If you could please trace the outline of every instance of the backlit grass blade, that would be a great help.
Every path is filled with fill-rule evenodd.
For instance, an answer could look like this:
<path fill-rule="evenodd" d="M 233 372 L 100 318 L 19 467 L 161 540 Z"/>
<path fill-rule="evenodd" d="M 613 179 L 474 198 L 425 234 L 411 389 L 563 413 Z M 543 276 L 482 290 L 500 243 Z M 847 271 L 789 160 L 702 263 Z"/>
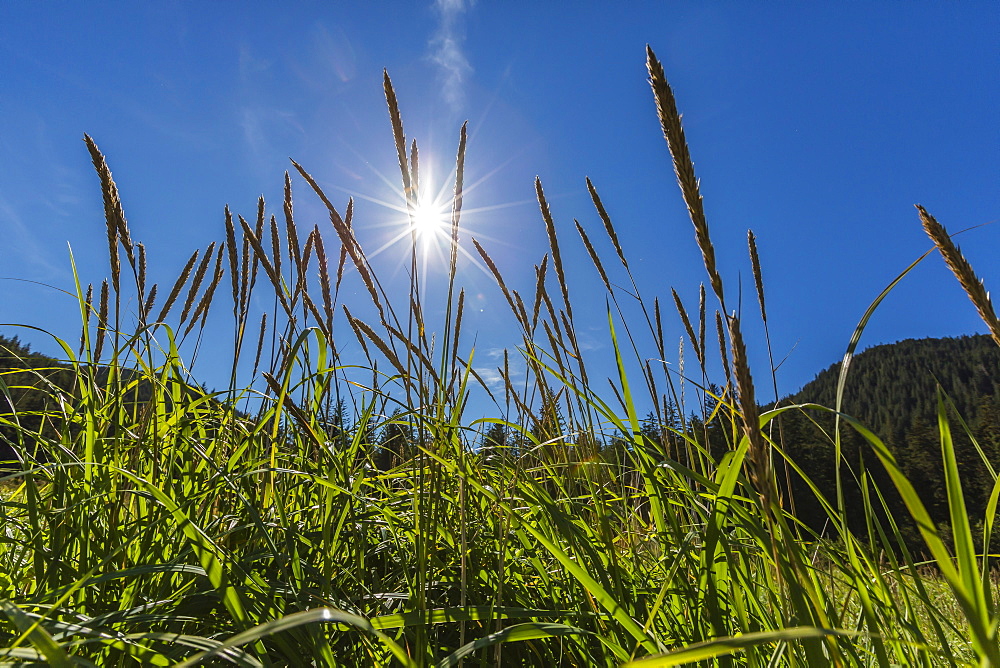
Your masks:
<path fill-rule="evenodd" d="M 716 639 L 692 645 L 670 652 L 625 663 L 624 668 L 665 668 L 695 663 L 695 662 L 727 656 L 761 644 L 790 643 L 802 640 L 835 636 L 848 636 L 853 635 L 846 632 L 813 627 L 795 627 L 787 629 L 749 633 L 737 636 Z"/>
<path fill-rule="evenodd" d="M 481 484 L 475 477 L 464 471 L 459 470 L 454 463 L 443 459 L 432 453 L 427 453 L 456 474 L 463 476 L 469 484 L 488 497 L 512 519 L 519 527 L 542 545 L 590 594 L 634 639 L 648 651 L 658 651 L 658 646 L 643 629 L 629 614 L 625 607 L 614 599 L 605 588 L 558 544 L 547 536 L 530 522 L 521 519 L 520 514 L 503 501 L 494 491 Z"/>
<path fill-rule="evenodd" d="M 263 663 L 238 647 L 231 646 L 221 649 L 222 641 L 195 635 L 158 632 L 131 634 L 128 639 L 133 640 L 157 641 L 165 646 L 175 648 L 179 646 L 192 648 L 204 652 L 219 651 L 213 656 L 222 658 L 228 663 L 244 668 L 263 668 Z M 172 663 L 172 668 L 176 668 L 178 664 Z"/>
<path fill-rule="evenodd" d="M 450 668 L 459 665 L 464 658 L 480 650 L 497 644 L 574 635 L 591 635 L 590 631 L 557 623 L 528 622 L 504 628 L 500 631 L 483 637 L 466 644 L 446 657 L 437 664 L 438 668 Z"/>
<path fill-rule="evenodd" d="M 238 623 L 245 625 L 249 619 L 242 600 L 238 592 L 230 583 L 229 578 L 220 549 L 213 542 L 192 520 L 170 495 L 146 480 L 128 471 L 118 469 L 119 473 L 143 488 L 168 510 L 175 520 L 197 556 L 211 583 L 221 594 L 226 607 Z"/>
<path fill-rule="evenodd" d="M 978 578 L 978 566 L 974 565 L 972 572 L 976 578 L 975 584 L 970 588 L 966 581 L 968 564 L 961 561 L 957 564 L 948 550 L 927 510 L 913 486 L 900 469 L 894 457 L 882 441 L 869 430 L 851 417 L 841 416 L 868 441 L 881 461 L 917 526 L 937 566 L 948 583 L 965 617 L 975 650 L 984 660 L 988 659 L 994 665 L 1000 665 L 1000 647 L 996 643 L 996 629 L 991 627 L 991 619 L 981 617 L 981 582 Z M 947 438 L 942 432 L 942 448 L 945 453 L 946 476 L 958 478 L 957 466 L 954 461 L 949 431 Z M 961 495 L 961 487 L 951 482 L 949 489 L 949 510 L 954 511 L 951 505 L 958 502 L 951 494 Z M 947 462 L 948 450 L 952 450 L 952 463 Z"/>
<path fill-rule="evenodd" d="M 425 612 L 412 612 L 374 617 L 369 620 L 373 629 L 380 630 L 408 627 L 419 623 L 436 624 L 464 621 L 473 621 L 535 617 L 554 617 L 564 615 L 565 611 L 540 610 L 512 607 L 472 606 L 463 608 L 458 607 L 429 610 Z"/>
<path fill-rule="evenodd" d="M 189 668 L 202 664 L 208 659 L 224 654 L 227 649 L 253 643 L 272 635 L 304 625 L 320 623 L 342 623 L 375 635 L 392 653 L 401 664 L 408 668 L 416 665 L 408 656 L 405 650 L 387 636 L 379 632 L 363 617 L 332 608 L 319 608 L 291 614 L 279 619 L 258 625 L 226 640 L 214 649 L 197 654 L 176 665 L 175 668 Z"/>
<path fill-rule="evenodd" d="M 50 666 L 57 668 L 73 668 L 77 663 L 72 660 L 39 622 L 32 619 L 16 605 L 7 600 L 0 600 L 0 609 L 21 633 L 23 638 L 27 639 L 37 651 L 43 655 Z M 16 649 L 18 642 L 14 647 L 5 649 Z"/>
<path fill-rule="evenodd" d="M 943 392 L 939 386 L 937 400 L 937 417 L 941 440 L 949 514 L 952 528 L 957 564 L 965 596 L 971 609 L 966 609 L 974 646 L 982 658 L 995 666 L 1000 666 L 1000 646 L 997 642 L 996 629 L 992 627 L 991 616 L 993 612 L 988 607 L 984 587 L 990 585 L 981 579 L 979 566 L 976 557 L 969 517 L 966 507 L 954 444 L 952 438 Z M 958 583 L 951 583 L 954 589 Z"/>

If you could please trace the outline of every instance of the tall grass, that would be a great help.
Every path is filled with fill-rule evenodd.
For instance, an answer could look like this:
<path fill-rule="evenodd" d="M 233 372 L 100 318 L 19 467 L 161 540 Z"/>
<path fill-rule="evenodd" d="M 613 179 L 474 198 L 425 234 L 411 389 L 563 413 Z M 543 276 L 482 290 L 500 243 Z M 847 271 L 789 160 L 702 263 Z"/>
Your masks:
<path fill-rule="evenodd" d="M 862 433 L 896 487 L 880 490 L 860 471 L 868 530 L 860 536 L 850 530 L 842 498 L 826 498 L 786 453 L 775 425 L 783 411 L 833 411 L 816 405 L 760 408 L 739 319 L 730 312 L 674 95 L 653 51 L 647 51 L 653 98 L 717 305 L 709 305 L 704 287 L 695 316 L 671 293 L 699 369 L 685 378 L 645 360 L 668 358 L 659 297 L 649 301 L 636 285 L 609 211 L 592 182 L 586 182 L 615 257 L 602 259 L 582 225 L 577 230 L 606 292 L 615 376 L 607 393 L 582 352 L 563 257 L 564 245 L 540 180 L 534 184 L 549 246 L 536 267 L 534 294 L 519 294 L 483 245 L 472 240 L 511 310 L 528 379 L 516 382 L 505 354 L 499 390 L 484 382 L 473 366 L 474 350 L 462 329 L 464 298 L 456 273 L 462 211 L 465 127 L 459 136 L 443 319 L 429 323 L 413 243 L 409 295 L 389 295 L 354 233 L 353 202 L 339 208 L 300 164 L 292 163 L 307 192 L 325 205 L 331 227 L 296 221 L 292 178 L 286 174 L 280 222 L 261 201 L 250 220 L 225 210 L 225 238 L 193 253 L 152 321 L 160 288 L 146 285 L 146 250 L 132 241 L 112 173 L 93 139 L 85 137 L 104 195 L 112 274 L 94 305 L 93 288 L 76 285 L 82 320 L 80 349 L 55 335 L 76 380 L 71 388 L 46 385 L 55 401 L 34 430 L 10 416 L 22 462 L 0 491 L 0 661 L 7 665 L 434 665 L 1000 666 L 995 558 L 973 543 L 943 395 L 938 420 L 951 514 L 951 536 L 941 534 L 880 438 L 846 414 L 839 425 Z M 383 83 L 409 212 L 419 207 L 419 149 L 408 141 L 388 74 Z M 181 352 L 232 354 L 230 386 L 213 393 L 200 388 Z M 782 477 L 802 476 L 829 518 L 823 537 L 796 518 Z M 901 494 L 926 543 L 930 563 L 911 555 L 893 518 L 878 512 L 890 493 Z M 984 317 L 993 313 L 942 229 L 922 208 L 921 218 Z M 205 326 L 210 310 L 218 317 L 231 294 L 232 342 L 208 341 Z M 492 395 L 498 415 L 469 422 L 463 411 L 475 385 Z M 697 390 L 700 419 L 675 414 L 683 385 Z M 763 274 L 753 233 L 749 246 L 762 317 L 766 323 Z M 364 308 L 340 298 L 343 281 L 358 281 L 371 300 Z M 984 525 L 988 546 L 1000 489 L 989 461 L 994 487 Z M 365 363 L 340 356 L 347 340 L 356 341 Z M 725 377 L 710 383 L 711 353 L 717 350 Z M 274 307 L 251 318 L 252 302 Z M 644 406 L 653 406 L 653 421 L 639 417 Z"/>

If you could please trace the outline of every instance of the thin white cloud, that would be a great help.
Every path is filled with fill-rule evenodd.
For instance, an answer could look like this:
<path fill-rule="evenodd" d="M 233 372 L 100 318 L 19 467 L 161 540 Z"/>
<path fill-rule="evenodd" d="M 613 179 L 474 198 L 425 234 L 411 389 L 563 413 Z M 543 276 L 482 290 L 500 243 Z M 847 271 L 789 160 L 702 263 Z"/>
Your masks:
<path fill-rule="evenodd" d="M 484 354 L 491 360 L 501 360 L 503 356 L 506 349 L 502 348 L 498 348 L 490 348 L 484 351 L 483 355 Z"/>
<path fill-rule="evenodd" d="M 253 167 L 263 174 L 270 173 L 276 155 L 287 155 L 281 151 L 276 151 L 277 146 L 289 146 L 291 141 L 305 136 L 306 132 L 297 114 L 293 111 L 272 105 L 269 91 L 274 90 L 273 82 L 276 76 L 271 61 L 255 57 L 248 46 L 244 45 L 239 48 L 240 102 L 236 110 L 238 126 L 242 132 L 244 146 Z"/>
<path fill-rule="evenodd" d="M 501 391 L 505 385 L 502 368 L 504 348 L 491 348 L 484 351 L 485 357 L 498 363 L 497 366 L 487 367 L 474 367 L 476 372 L 490 389 L 494 391 Z M 508 371 L 510 382 L 516 386 L 518 380 L 524 377 L 525 371 L 520 354 L 516 352 L 508 358 Z"/>
<path fill-rule="evenodd" d="M 10 273 L 24 277 L 47 279 L 62 273 L 52 260 L 47 249 L 6 198 L 0 195 L 0 232 L 6 240 L 4 249 L 0 256 L 0 264 L 5 264 L 5 272 L 17 267 L 18 271 Z"/>
<path fill-rule="evenodd" d="M 476 367 L 475 369 L 476 373 L 480 376 L 485 384 L 492 390 L 501 390 L 504 386 L 503 378 L 498 369 L 486 367 Z"/>
<path fill-rule="evenodd" d="M 439 68 L 442 84 L 442 96 L 454 113 L 461 111 L 465 98 L 463 85 L 466 78 L 473 70 L 463 50 L 465 35 L 462 17 L 466 10 L 474 4 L 474 0 L 435 0 L 433 6 L 439 17 L 439 28 L 428 44 L 431 50 L 430 59 Z"/>

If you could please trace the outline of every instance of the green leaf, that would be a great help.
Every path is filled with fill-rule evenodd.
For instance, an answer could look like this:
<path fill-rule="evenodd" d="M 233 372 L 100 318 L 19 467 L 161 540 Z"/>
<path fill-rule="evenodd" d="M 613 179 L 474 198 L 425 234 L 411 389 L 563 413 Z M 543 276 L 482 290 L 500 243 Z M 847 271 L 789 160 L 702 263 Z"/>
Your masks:
<path fill-rule="evenodd" d="M 463 658 L 481 649 L 502 643 L 563 636 L 570 635 L 593 635 L 589 631 L 561 624 L 551 623 L 528 622 L 504 628 L 500 631 L 488 635 L 466 644 L 446 657 L 437 664 L 439 668 L 450 668 L 459 664 Z"/>
<path fill-rule="evenodd" d="M 34 620 L 17 606 L 8 600 L 0 600 L 0 608 L 23 635 L 14 644 L 15 649 L 22 639 L 27 638 L 31 643 L 45 658 L 49 664 L 55 668 L 72 668 L 75 664 L 40 623 Z"/>
<path fill-rule="evenodd" d="M 820 638 L 828 636 L 837 636 L 854 635 L 845 632 L 813 627 L 793 627 L 774 631 L 757 632 L 711 640 L 686 646 L 680 649 L 626 663 L 622 668 L 662 668 L 730 655 L 756 645 L 780 642 L 789 642 L 812 638 Z"/>
<path fill-rule="evenodd" d="M 227 639 L 213 649 L 198 654 L 175 666 L 175 668 L 190 668 L 198 665 L 207 659 L 224 654 L 227 649 L 253 643 L 263 638 L 289 629 L 308 624 L 330 622 L 347 624 L 375 635 L 405 667 L 415 666 L 404 649 L 387 636 L 374 629 L 368 620 L 363 617 L 328 607 L 314 609 L 291 614 L 284 617 L 261 624 Z"/>

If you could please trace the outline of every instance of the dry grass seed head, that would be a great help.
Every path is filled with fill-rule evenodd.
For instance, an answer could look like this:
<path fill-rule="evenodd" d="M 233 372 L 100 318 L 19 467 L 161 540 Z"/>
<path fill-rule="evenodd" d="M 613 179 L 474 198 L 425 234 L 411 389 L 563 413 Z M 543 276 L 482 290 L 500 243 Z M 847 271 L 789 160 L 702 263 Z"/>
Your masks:
<path fill-rule="evenodd" d="M 317 260 L 319 267 L 319 274 L 325 317 L 326 315 L 327 328 L 332 331 L 333 313 L 333 303 L 330 280 L 328 261 L 323 240 L 317 225 L 314 230 Z"/>
<path fill-rule="evenodd" d="M 279 230 L 276 218 L 273 214 L 270 218 L 270 232 L 272 252 L 273 274 L 270 278 L 275 286 L 275 290 L 281 290 L 281 281 L 275 279 L 280 279 L 282 270 L 282 256 Z M 258 255 L 259 259 L 263 257 Z"/>
<path fill-rule="evenodd" d="M 765 325 L 767 321 L 762 274 L 756 242 L 755 236 L 752 230 L 748 230 L 748 245 L 752 266 L 752 270 L 762 318 Z"/>
<path fill-rule="evenodd" d="M 463 199 L 465 155 L 467 142 L 467 121 L 461 126 L 459 146 L 456 161 L 456 177 L 452 211 L 449 284 L 453 284 L 457 265 L 459 228 Z"/>
<path fill-rule="evenodd" d="M 240 310 L 240 276 L 238 260 L 238 249 L 236 241 L 235 228 L 232 215 L 228 205 L 226 205 L 224 212 L 226 235 L 225 243 L 228 254 L 232 291 L 234 315 Z"/>
<path fill-rule="evenodd" d="M 286 236 L 289 252 L 289 257 L 292 259 L 296 273 L 296 285 L 301 280 L 300 276 L 304 273 L 303 260 L 303 252 L 298 237 L 296 226 L 294 220 L 291 182 L 289 173 L 285 171 L 284 198 L 284 210 L 286 229 Z"/>
<path fill-rule="evenodd" d="M 88 331 L 93 305 L 93 283 L 88 284 L 84 302 L 84 317 L 83 326 L 80 339 L 80 346 L 78 356 L 82 356 L 88 336 Z"/>
<path fill-rule="evenodd" d="M 323 333 L 325 337 L 329 340 L 332 334 L 327 327 L 326 320 L 317 307 L 307 292 L 302 292 L 303 304 L 308 312 L 315 320 L 319 328 Z"/>
<path fill-rule="evenodd" d="M 109 168 L 104 157 L 91 137 L 85 133 L 84 139 L 101 182 L 109 240 L 120 238 L 129 260 L 134 268 L 135 260 L 133 253 L 133 247 L 117 188 Z M 115 258 L 113 262 L 117 263 L 117 244 L 114 250 Z"/>
<path fill-rule="evenodd" d="M 658 297 L 654 297 L 654 312 L 656 343 L 658 353 L 661 359 L 665 359 L 665 346 L 663 334 L 661 315 L 661 311 Z"/>
<path fill-rule="evenodd" d="M 540 265 L 535 265 L 536 281 L 535 297 L 532 312 L 531 327 L 530 332 L 533 333 L 536 327 L 543 294 L 545 291 L 545 277 L 547 269 L 548 254 L 545 254 Z"/>
<path fill-rule="evenodd" d="M 543 319 L 542 324 L 543 328 L 549 342 L 552 357 L 556 362 L 561 375 L 565 376 L 565 370 L 561 354 L 559 353 L 560 348 L 565 349 L 565 345 L 560 342 L 556 337 L 547 321 Z"/>
<path fill-rule="evenodd" d="M 464 367 L 489 396 L 489 398 L 493 403 L 499 405 L 496 398 L 486 381 L 476 369 L 460 358 L 458 359 L 463 363 Z"/>
<path fill-rule="evenodd" d="M 698 345 L 700 346 L 702 359 L 706 360 L 707 351 L 706 342 L 706 292 L 704 283 L 699 284 L 699 341 Z"/>
<path fill-rule="evenodd" d="M 526 331 L 530 324 L 526 309 L 522 299 L 518 291 L 514 290 L 512 292 L 515 301 L 517 310 L 517 316 L 522 326 Z"/>
<path fill-rule="evenodd" d="M 560 311 L 559 314 L 567 340 L 569 340 L 572 351 L 574 357 L 579 358 L 578 348 L 575 335 L 575 329 L 569 320 L 565 311 Z"/>
<path fill-rule="evenodd" d="M 94 363 L 99 363 L 103 347 L 108 324 L 109 296 L 109 288 L 108 281 L 105 279 L 102 283 L 98 316 L 97 329 L 97 339 L 93 359 Z"/>
<path fill-rule="evenodd" d="M 553 304 L 547 291 L 543 291 L 542 296 L 542 300 L 545 305 L 549 320 L 554 323 L 558 323 L 558 316 Z"/>
<path fill-rule="evenodd" d="M 369 350 L 364 338 L 360 336 L 360 332 L 353 324 L 354 319 L 346 304 L 342 304 L 342 308 L 347 318 L 348 323 L 352 328 L 361 346 L 369 365 L 372 366 L 372 358 Z"/>
<path fill-rule="evenodd" d="M 554 223 L 549 206 L 545 197 L 540 178 L 536 177 L 535 182 L 536 195 L 545 225 L 556 275 L 567 311 L 572 319 L 572 309 L 568 295 L 568 290 Z"/>
<path fill-rule="evenodd" d="M 509 407 L 510 401 L 510 392 L 512 389 L 512 385 L 510 380 L 509 351 L 504 347 L 503 354 L 503 367 L 501 370 L 501 376 L 505 382 L 505 402 Z"/>
<path fill-rule="evenodd" d="M 514 315 L 520 319 L 518 311 L 514 301 L 508 289 L 501 273 L 492 259 L 478 241 L 472 237 L 472 243 L 484 261 L 497 282 L 511 309 Z M 527 325 L 530 323 L 521 323 L 527 332 Z"/>
<path fill-rule="evenodd" d="M 146 273 L 146 251 L 143 243 L 137 243 L 138 255 L 138 261 L 137 284 L 138 292 L 141 298 L 145 295 Z"/>
<path fill-rule="evenodd" d="M 589 255 L 609 293 L 612 292 L 611 284 L 600 260 L 584 229 L 576 219 L 573 220 Z"/>
<path fill-rule="evenodd" d="M 141 317 L 144 322 L 148 317 L 154 304 L 157 293 L 158 286 L 154 283 L 151 288 L 142 309 L 142 313 Z"/>
<path fill-rule="evenodd" d="M 421 303 L 415 295 L 411 294 L 409 298 L 409 306 L 413 321 L 417 329 L 417 337 L 425 348 L 427 343 L 423 312 Z M 385 326 L 395 331 L 400 331 L 393 328 L 385 322 Z M 403 337 L 400 333 L 400 337 L 409 341 L 409 337 Z"/>
<path fill-rule="evenodd" d="M 192 280 L 180 319 L 181 325 L 185 322 L 199 290 L 201 284 L 213 255 L 216 243 L 213 240 L 210 244 L 196 270 Z"/>
<path fill-rule="evenodd" d="M 216 253 L 216 260 L 212 279 L 202 297 L 191 318 L 191 321 L 184 333 L 185 337 L 191 330 L 200 318 L 203 327 L 216 289 L 224 273 L 222 260 L 224 248 L 220 245 Z M 209 251 L 205 257 L 210 257 L 212 251 Z"/>
<path fill-rule="evenodd" d="M 350 321 L 351 326 L 355 329 L 356 336 L 360 338 L 362 333 L 374 344 L 388 361 L 394 366 L 404 379 L 407 375 L 406 368 L 401 363 L 398 357 L 392 349 L 372 328 L 362 321 L 353 317 Z M 411 342 L 408 347 L 412 350 L 417 350 Z"/>
<path fill-rule="evenodd" d="M 971 265 L 954 243 L 944 227 L 920 205 L 916 205 L 924 230 L 935 244 L 947 264 L 978 311 L 980 316 L 987 326 L 994 341 L 1000 346 L 1000 325 L 989 295 L 984 286 L 983 282 L 976 274 Z"/>
<path fill-rule="evenodd" d="M 720 357 L 723 367 L 728 387 L 732 385 L 732 378 L 726 348 L 727 341 L 721 313 L 716 309 L 715 315 L 717 334 L 720 350 Z"/>
<path fill-rule="evenodd" d="M 607 233 L 615 248 L 619 258 L 625 268 L 628 269 L 628 265 L 611 220 L 598 194 L 589 177 L 586 178 L 587 187 Z"/>
<path fill-rule="evenodd" d="M 117 295 L 120 290 L 120 276 L 121 270 L 119 253 L 118 248 L 118 228 L 109 220 L 106 226 L 112 284 Z"/>
<path fill-rule="evenodd" d="M 759 425 L 759 417 L 752 377 L 746 353 L 745 345 L 739 326 L 739 319 L 735 315 L 728 318 L 737 401 L 743 422 L 743 430 L 750 442 L 748 454 L 751 482 L 760 495 L 765 506 L 769 506 L 772 500 L 770 492 L 772 485 L 770 466 L 770 454 Z"/>
<path fill-rule="evenodd" d="M 678 294 L 674 288 L 670 288 L 675 304 L 676 308 L 681 318 L 682 322 L 694 349 L 700 365 L 704 367 L 705 363 L 701 351 L 698 340 L 687 312 Z"/>
<path fill-rule="evenodd" d="M 346 246 L 341 243 L 337 273 L 336 282 L 334 290 L 338 293 L 342 279 L 348 252 Z M 350 232 L 353 215 L 353 198 L 350 198 L 346 209 L 344 220 L 346 229 Z"/>
<path fill-rule="evenodd" d="M 343 249 L 349 254 L 365 285 L 368 290 L 374 304 L 379 312 L 381 320 L 385 321 L 385 315 L 375 282 L 369 270 L 362 250 L 353 234 L 350 223 L 353 210 L 353 199 L 349 202 L 346 221 L 339 213 L 313 178 L 297 163 L 292 161 L 294 166 L 319 196 L 327 207 L 331 222 L 340 239 Z M 341 272 L 338 270 L 338 289 L 340 281 Z"/>
<path fill-rule="evenodd" d="M 465 292 L 463 288 L 459 294 L 453 342 L 452 343 L 452 371 L 454 372 L 462 325 L 464 312 Z"/>
<path fill-rule="evenodd" d="M 303 250 L 300 267 L 301 271 L 299 274 L 295 289 L 295 294 L 303 293 L 307 291 L 307 275 L 308 269 L 315 243 L 315 239 L 319 232 L 314 230 L 309 233 Z M 293 304 L 295 299 L 295 295 L 293 295 Z"/>
<path fill-rule="evenodd" d="M 241 283 L 241 298 L 245 310 L 248 306 L 249 302 L 249 296 L 255 285 L 260 263 L 256 252 L 250 253 L 250 247 L 249 242 L 244 233 L 243 254 L 243 280 Z M 262 195 L 258 200 L 257 220 L 254 229 L 254 235 L 258 240 L 262 240 L 267 220 L 265 212 L 265 201 Z M 246 273 L 248 259 L 252 256 L 249 280 L 247 280 Z"/>
<path fill-rule="evenodd" d="M 420 191 L 419 186 L 419 155 L 417 143 L 415 139 L 411 140 L 410 157 L 411 186 L 415 196 L 419 195 Z"/>
<path fill-rule="evenodd" d="M 651 48 L 647 46 L 647 66 L 663 133 L 673 160 L 674 171 L 695 230 L 696 240 L 702 253 L 705 266 L 713 289 L 723 310 L 725 309 L 722 280 L 717 268 L 714 249 L 710 237 L 698 183 L 683 130 L 681 119 L 672 90 L 666 80 L 663 68 Z"/>
<path fill-rule="evenodd" d="M 256 258 L 260 263 L 273 286 L 277 297 L 287 315 L 292 317 L 292 310 L 287 301 L 277 267 L 272 264 L 262 246 L 259 238 L 243 217 L 238 216 L 245 237 L 249 242 Z M 276 229 L 275 217 L 271 216 L 272 232 Z M 279 252 L 276 258 L 281 257 Z"/>
<path fill-rule="evenodd" d="M 437 383 L 439 378 L 433 367 L 427 352 L 429 348 L 426 338 L 420 341 L 420 347 L 398 329 L 387 323 L 382 323 L 393 339 L 400 341 L 410 354 L 417 359 L 422 367 L 427 370 L 435 383 Z"/>
<path fill-rule="evenodd" d="M 404 192 L 409 202 L 413 194 L 410 173 L 407 163 L 404 131 L 397 100 L 388 72 L 384 69 L 383 85 L 390 117 L 400 170 L 403 182 Z"/>
<path fill-rule="evenodd" d="M 189 277 L 192 269 L 196 262 L 200 254 L 200 250 L 195 250 L 180 273 L 171 290 L 157 318 L 157 322 L 164 322 L 171 308 Z"/>

